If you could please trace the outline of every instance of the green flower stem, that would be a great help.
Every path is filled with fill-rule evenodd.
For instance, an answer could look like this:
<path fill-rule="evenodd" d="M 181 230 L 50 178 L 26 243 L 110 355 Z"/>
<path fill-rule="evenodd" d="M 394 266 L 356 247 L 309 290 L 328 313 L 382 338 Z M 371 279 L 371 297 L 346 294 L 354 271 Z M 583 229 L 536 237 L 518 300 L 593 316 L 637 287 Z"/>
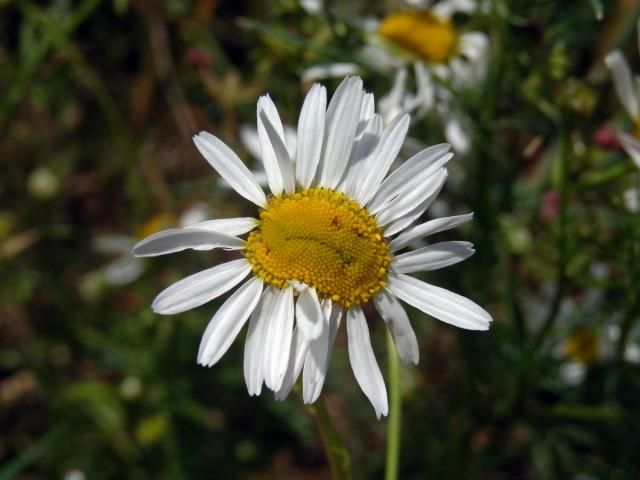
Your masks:
<path fill-rule="evenodd" d="M 306 405 L 308 411 L 312 417 L 319 431 L 323 444 L 331 469 L 333 480 L 339 480 L 350 479 L 350 460 L 349 455 L 342 442 L 327 410 L 324 400 L 320 397 L 315 403 Z"/>
<path fill-rule="evenodd" d="M 401 425 L 401 409 L 400 366 L 399 359 L 391 335 L 387 331 L 387 345 L 389 372 L 390 398 L 390 410 L 388 423 L 387 436 L 386 464 L 385 469 L 385 480 L 398 480 L 399 460 L 401 441 L 400 437 Z"/>

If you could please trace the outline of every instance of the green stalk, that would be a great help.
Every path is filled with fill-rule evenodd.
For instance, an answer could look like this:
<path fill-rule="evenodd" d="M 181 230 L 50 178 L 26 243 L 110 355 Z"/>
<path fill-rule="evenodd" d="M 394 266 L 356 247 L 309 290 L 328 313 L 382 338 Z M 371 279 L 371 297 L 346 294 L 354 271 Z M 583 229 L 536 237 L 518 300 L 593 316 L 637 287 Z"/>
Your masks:
<path fill-rule="evenodd" d="M 398 476 L 401 441 L 400 433 L 401 429 L 401 409 L 400 364 L 393 340 L 389 332 L 387 332 L 387 347 L 389 371 L 390 399 L 390 408 L 387 433 L 387 444 L 385 474 L 385 480 L 397 480 Z"/>
<path fill-rule="evenodd" d="M 351 478 L 350 471 L 350 461 L 348 453 L 343 444 L 334 425 L 325 405 L 324 401 L 321 396 L 315 403 L 306 405 L 308 411 L 312 417 L 317 427 L 330 465 L 332 476 L 334 480 L 345 480 Z"/>

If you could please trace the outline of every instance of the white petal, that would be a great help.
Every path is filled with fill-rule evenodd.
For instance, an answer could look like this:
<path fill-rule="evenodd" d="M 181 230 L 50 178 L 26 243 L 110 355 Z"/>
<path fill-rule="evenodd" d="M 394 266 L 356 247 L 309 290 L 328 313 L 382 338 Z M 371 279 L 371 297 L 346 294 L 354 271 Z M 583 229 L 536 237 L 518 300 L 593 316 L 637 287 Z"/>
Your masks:
<path fill-rule="evenodd" d="M 447 267 L 462 261 L 469 257 L 475 253 L 473 246 L 470 242 L 458 241 L 449 241 L 447 242 L 440 242 L 394 257 L 392 261 L 392 267 L 394 272 L 399 273 L 411 273 L 421 271 L 429 271 Z"/>
<path fill-rule="evenodd" d="M 240 195 L 261 207 L 266 207 L 266 197 L 262 189 L 252 174 L 233 151 L 223 142 L 211 134 L 204 131 L 193 137 L 193 141 L 200 152 L 204 157 L 212 166 Z"/>
<path fill-rule="evenodd" d="M 325 134 L 320 171 L 319 186 L 335 189 L 340 182 L 347 165 L 354 142 L 355 134 L 359 122 L 361 107 L 364 95 L 362 80 L 358 77 L 348 77 L 341 84 L 336 91 L 329 104 L 327 113 Z"/>
<path fill-rule="evenodd" d="M 627 110 L 632 119 L 636 119 L 640 117 L 640 107 L 637 93 L 634 88 L 634 84 L 631 70 L 623 54 L 618 50 L 614 50 L 607 55 L 604 60 L 609 69 L 612 71 L 614 86 L 620 101 Z"/>
<path fill-rule="evenodd" d="M 398 115 L 405 112 L 403 106 L 406 91 L 407 69 L 404 67 L 396 71 L 392 87 L 388 94 L 380 99 L 378 103 L 379 110 L 385 122 L 389 122 Z"/>
<path fill-rule="evenodd" d="M 324 317 L 328 319 L 328 342 L 326 346 L 326 357 L 324 361 L 317 365 L 316 376 L 311 376 L 305 390 L 304 378 L 303 381 L 303 398 L 305 402 L 312 403 L 316 401 L 322 390 L 325 380 L 331 357 L 331 353 L 340 323 L 342 315 L 342 308 L 338 305 L 332 305 L 331 300 L 324 300 L 322 306 Z"/>
<path fill-rule="evenodd" d="M 426 283 L 407 275 L 390 273 L 388 277 L 388 283 L 387 288 L 400 299 L 428 314 L 442 321 L 464 329 L 477 330 L 487 330 L 492 319 L 488 312 L 470 300 L 447 290 Z"/>
<path fill-rule="evenodd" d="M 386 175 L 392 163 L 397 156 L 404 141 L 409 125 L 410 117 L 406 114 L 394 119 L 389 126 L 383 132 L 376 151 L 371 157 L 362 173 L 364 174 L 360 184 L 358 193 L 356 198 L 361 205 L 366 205 L 376 192 L 380 184 Z"/>
<path fill-rule="evenodd" d="M 292 337 L 291 350 L 285 376 L 281 386 L 275 393 L 276 400 L 283 400 L 287 397 L 294 385 L 302 369 L 304 360 L 306 356 L 309 347 L 308 343 L 297 327 L 295 328 Z"/>
<path fill-rule="evenodd" d="M 358 191 L 366 167 L 369 163 L 371 156 L 375 154 L 378 145 L 380 141 L 380 137 L 383 130 L 383 123 L 382 118 L 378 115 L 374 115 L 367 123 L 365 128 L 361 133 L 355 142 L 350 156 L 348 169 L 339 189 L 353 199 Z"/>
<path fill-rule="evenodd" d="M 118 286 L 125 285 L 137 279 L 143 271 L 143 261 L 134 257 L 130 253 L 122 255 L 107 265 L 103 270 L 103 274 L 106 282 L 111 285 Z"/>
<path fill-rule="evenodd" d="M 412 242 L 430 235 L 454 228 L 473 219 L 473 213 L 462 215 L 438 218 L 412 227 L 406 230 L 401 234 L 390 242 L 389 248 L 393 253 L 405 247 Z"/>
<path fill-rule="evenodd" d="M 255 308 L 260 298 L 263 286 L 262 280 L 258 277 L 254 276 L 234 292 L 217 311 L 209 323 L 203 335 L 198 352 L 198 363 L 204 366 L 213 366 L 224 355 Z"/>
<path fill-rule="evenodd" d="M 422 201 L 419 205 L 409 212 L 398 218 L 389 224 L 384 229 L 384 235 L 387 237 L 391 236 L 398 232 L 403 230 L 407 227 L 422 215 L 436 199 L 445 181 L 443 181 L 439 189 Z"/>
<path fill-rule="evenodd" d="M 221 233 L 232 236 L 242 235 L 254 229 L 258 225 L 258 220 L 250 217 L 237 217 L 239 218 L 217 219 L 208 220 L 189 225 L 189 229 L 195 229 L 204 230 Z"/>
<path fill-rule="evenodd" d="M 323 315 L 315 288 L 310 287 L 304 289 L 300 294 L 296 303 L 296 308 L 295 312 L 297 325 L 308 342 L 316 338 L 322 333 L 323 325 Z"/>
<path fill-rule="evenodd" d="M 135 245 L 133 252 L 136 257 L 146 257 L 162 255 L 181 251 L 186 249 L 207 250 L 218 248 L 222 248 L 226 250 L 236 250 L 244 248 L 245 242 L 238 238 L 221 233 L 198 229 L 190 228 L 183 229 L 168 229 L 154 234 L 142 240 Z"/>
<path fill-rule="evenodd" d="M 333 78 L 340 78 L 357 73 L 359 67 L 355 64 L 349 63 L 332 63 L 334 64 L 317 65 L 303 71 L 301 77 L 303 81 L 315 81 L 320 79 Z"/>
<path fill-rule="evenodd" d="M 318 336 L 310 342 L 309 349 L 305 358 L 302 383 L 303 387 L 303 399 L 304 403 L 312 403 L 316 400 L 320 390 L 315 390 L 315 384 L 321 381 L 324 382 L 329 356 L 330 346 L 329 342 L 330 338 L 330 332 L 329 319 L 323 315 L 319 320 L 321 328 Z"/>
<path fill-rule="evenodd" d="M 364 130 L 365 126 L 375 113 L 375 104 L 374 95 L 371 93 L 365 93 L 363 99 L 359 119 L 359 123 L 357 133 L 359 133 Z"/>
<path fill-rule="evenodd" d="M 367 210 L 371 212 L 376 213 L 382 206 L 393 198 L 402 191 L 407 181 L 419 174 L 427 169 L 434 171 L 443 166 L 452 158 L 447 155 L 450 149 L 450 145 L 445 143 L 436 145 L 423 149 L 404 162 L 386 178 L 384 179 L 375 195 L 368 205 Z"/>
<path fill-rule="evenodd" d="M 257 130 L 254 128 L 245 125 L 240 127 L 239 132 L 239 136 L 242 144 L 245 148 L 253 157 L 260 160 L 262 155 L 260 141 L 258 135 Z"/>
<path fill-rule="evenodd" d="M 280 195 L 284 189 L 289 194 L 294 192 L 295 188 L 293 172 L 293 165 L 286 146 L 282 124 L 276 108 L 269 96 L 265 95 L 260 98 L 257 104 L 257 127 L 259 140 L 261 145 L 262 159 L 271 191 L 275 195 Z"/>
<path fill-rule="evenodd" d="M 624 133 L 619 133 L 618 137 L 622 144 L 625 150 L 630 156 L 633 161 L 638 168 L 640 168 L 640 141 L 634 137 L 628 134 Z"/>
<path fill-rule="evenodd" d="M 293 289 L 289 287 L 279 290 L 276 298 L 267 330 L 265 341 L 264 368 L 265 384 L 274 391 L 278 391 L 282 384 L 287 368 L 291 347 L 294 319 Z"/>
<path fill-rule="evenodd" d="M 311 185 L 319 162 L 322 149 L 325 127 L 325 122 L 327 95 L 325 87 L 315 83 L 308 93 L 302 107 L 298 124 L 298 139 L 296 169 L 296 179 L 301 186 L 305 189 Z"/>
<path fill-rule="evenodd" d="M 405 363 L 419 364 L 419 350 L 417 338 L 404 309 L 394 296 L 385 289 L 381 289 L 373 298 L 376 309 L 385 322 L 393 339 L 396 349 L 401 360 Z"/>
<path fill-rule="evenodd" d="M 152 308 L 156 313 L 165 314 L 173 314 L 183 312 L 201 305 L 225 293 L 239 283 L 251 272 L 252 266 L 246 259 L 241 259 L 231 261 L 189 276 L 173 284 L 161 292 L 153 301 Z"/>
<path fill-rule="evenodd" d="M 356 379 L 361 388 L 374 407 L 378 419 L 382 415 L 388 415 L 388 405 L 386 388 L 371 345 L 368 326 L 364 314 L 359 306 L 349 308 L 347 314 L 348 350 L 350 362 Z"/>
<path fill-rule="evenodd" d="M 421 184 L 426 181 L 431 177 L 453 157 L 453 153 L 446 153 L 434 159 L 431 155 L 424 156 L 416 155 L 403 164 L 395 171 L 384 180 L 378 191 L 367 207 L 367 210 L 372 214 L 376 214 L 381 210 L 397 196 L 410 193 L 416 188 L 415 183 Z M 411 161 L 418 156 L 424 161 L 416 162 Z M 448 149 L 448 144 L 444 144 Z"/>
<path fill-rule="evenodd" d="M 378 225 L 384 226 L 412 211 L 423 202 L 425 198 L 430 198 L 435 192 L 439 192 L 447 178 L 447 172 L 445 168 L 441 168 L 433 174 L 427 171 L 424 175 L 417 175 L 412 179 L 407 182 L 406 191 L 403 192 L 386 205 L 375 215 Z"/>
<path fill-rule="evenodd" d="M 461 154 L 468 153 L 471 147 L 470 127 L 469 129 L 467 119 L 460 114 L 450 111 L 444 127 L 444 134 L 447 141 L 451 143 L 455 151 Z"/>
<path fill-rule="evenodd" d="M 266 334 L 266 330 L 277 293 L 277 291 L 273 286 L 269 286 L 263 293 L 260 302 L 254 311 L 251 316 L 247 335 L 245 343 L 243 369 L 249 395 L 260 395 L 262 386 L 264 380 L 263 369 L 264 350 Z"/>

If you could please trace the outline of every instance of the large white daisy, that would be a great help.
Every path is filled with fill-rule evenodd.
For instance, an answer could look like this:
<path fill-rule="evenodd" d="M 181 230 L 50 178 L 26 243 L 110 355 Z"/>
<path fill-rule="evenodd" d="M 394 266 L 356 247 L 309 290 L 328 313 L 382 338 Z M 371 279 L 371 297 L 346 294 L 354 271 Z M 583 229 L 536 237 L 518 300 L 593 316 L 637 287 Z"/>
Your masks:
<path fill-rule="evenodd" d="M 260 98 L 257 107 L 258 131 L 270 195 L 265 193 L 247 167 L 224 142 L 204 131 L 194 137 L 195 145 L 210 164 L 239 194 L 259 207 L 258 217 L 208 220 L 180 229 L 168 229 L 140 241 L 134 249 L 136 256 L 155 256 L 189 249 L 206 250 L 217 248 L 240 251 L 239 258 L 182 279 L 159 294 L 151 306 L 158 314 L 176 314 L 199 306 L 239 286 L 217 311 L 206 328 L 198 353 L 198 363 L 210 367 L 222 357 L 248 320 L 249 324 L 245 345 L 244 372 L 249 394 L 259 395 L 263 384 L 275 392 L 276 398 L 285 399 L 301 372 L 304 402 L 314 402 L 322 390 L 333 344 L 341 321 L 346 317 L 349 357 L 356 380 L 379 416 L 388 414 L 387 396 L 383 378 L 376 362 L 362 305 L 372 300 L 391 333 L 399 355 L 404 362 L 418 363 L 418 342 L 399 299 L 440 320 L 465 329 L 486 330 L 492 318 L 485 310 L 462 296 L 419 280 L 407 274 L 443 268 L 465 259 L 474 252 L 469 242 L 441 242 L 401 253 L 415 241 L 470 221 L 472 214 L 441 218 L 414 225 L 435 199 L 447 178 L 446 164 L 453 156 L 447 143 L 427 148 L 387 174 L 403 143 L 409 124 L 409 115 L 398 116 L 384 129 L 381 117 L 374 112 L 374 95 L 364 92 L 361 78 L 349 76 L 341 83 L 328 105 L 325 87 L 315 83 L 307 95 L 299 117 L 295 159 L 287 151 L 283 127 L 275 105 L 267 95 Z"/>

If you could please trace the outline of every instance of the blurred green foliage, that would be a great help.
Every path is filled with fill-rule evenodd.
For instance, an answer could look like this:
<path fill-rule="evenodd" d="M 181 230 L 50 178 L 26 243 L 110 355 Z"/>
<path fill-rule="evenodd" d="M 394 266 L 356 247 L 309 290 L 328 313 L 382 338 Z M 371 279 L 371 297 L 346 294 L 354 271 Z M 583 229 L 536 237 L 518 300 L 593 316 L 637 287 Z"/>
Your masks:
<path fill-rule="evenodd" d="M 250 208 L 224 189 L 189 139 L 199 128 L 214 132 L 251 163 L 249 154 L 238 140 L 239 128 L 255 121 L 255 100 L 265 91 L 274 97 L 285 122 L 294 124 L 307 85 L 299 77 L 308 66 L 335 61 L 362 62 L 356 53 L 365 40 L 357 25 L 357 16 L 382 14 L 389 5 L 330 1 L 318 15 L 310 15 L 293 0 L 236 2 L 229 0 L 57 0 L 50 2 L 0 0 L 0 474 L 0 478 L 307 478 L 327 478 L 328 469 L 318 434 L 299 397 L 278 404 L 269 396 L 247 397 L 241 367 L 242 341 L 212 370 L 195 365 L 200 334 L 219 302 L 170 318 L 155 316 L 148 307 L 155 293 L 180 277 L 212 265 L 207 253 L 186 253 L 143 263 L 141 278 L 125 287 L 110 284 L 104 268 L 119 255 L 97 252 L 95 239 L 108 234 L 134 238 L 155 225 L 171 224 L 198 202 L 207 203 L 212 218 L 251 214 Z M 437 284 L 465 294 L 490 310 L 496 321 L 488 334 L 459 331 L 411 311 L 422 354 L 419 367 L 402 366 L 404 410 L 400 478 L 637 478 L 640 419 L 640 359 L 624 353 L 640 347 L 636 329 L 640 308 L 640 216 L 625 209 L 621 195 L 630 186 L 640 187 L 640 174 L 621 150 L 595 141 L 602 128 L 630 129 L 601 60 L 617 44 L 639 65 L 634 38 L 638 2 L 494 0 L 470 21 L 491 36 L 491 61 L 487 81 L 456 99 L 473 120 L 472 153 L 455 159 L 454 174 L 441 198 L 450 212 L 475 211 L 475 221 L 455 234 L 475 242 L 478 253 L 466 263 L 429 275 Z M 340 335 L 323 396 L 350 453 L 355 478 L 379 478 L 384 468 L 385 420 L 378 422 L 351 374 L 343 331 Z M 443 141 L 438 122 L 429 117 L 413 126 L 411 136 L 426 144 Z M 391 77 L 364 69 L 366 88 L 380 97 L 389 90 Z M 380 364 L 385 364 L 383 321 L 370 324 Z"/>

